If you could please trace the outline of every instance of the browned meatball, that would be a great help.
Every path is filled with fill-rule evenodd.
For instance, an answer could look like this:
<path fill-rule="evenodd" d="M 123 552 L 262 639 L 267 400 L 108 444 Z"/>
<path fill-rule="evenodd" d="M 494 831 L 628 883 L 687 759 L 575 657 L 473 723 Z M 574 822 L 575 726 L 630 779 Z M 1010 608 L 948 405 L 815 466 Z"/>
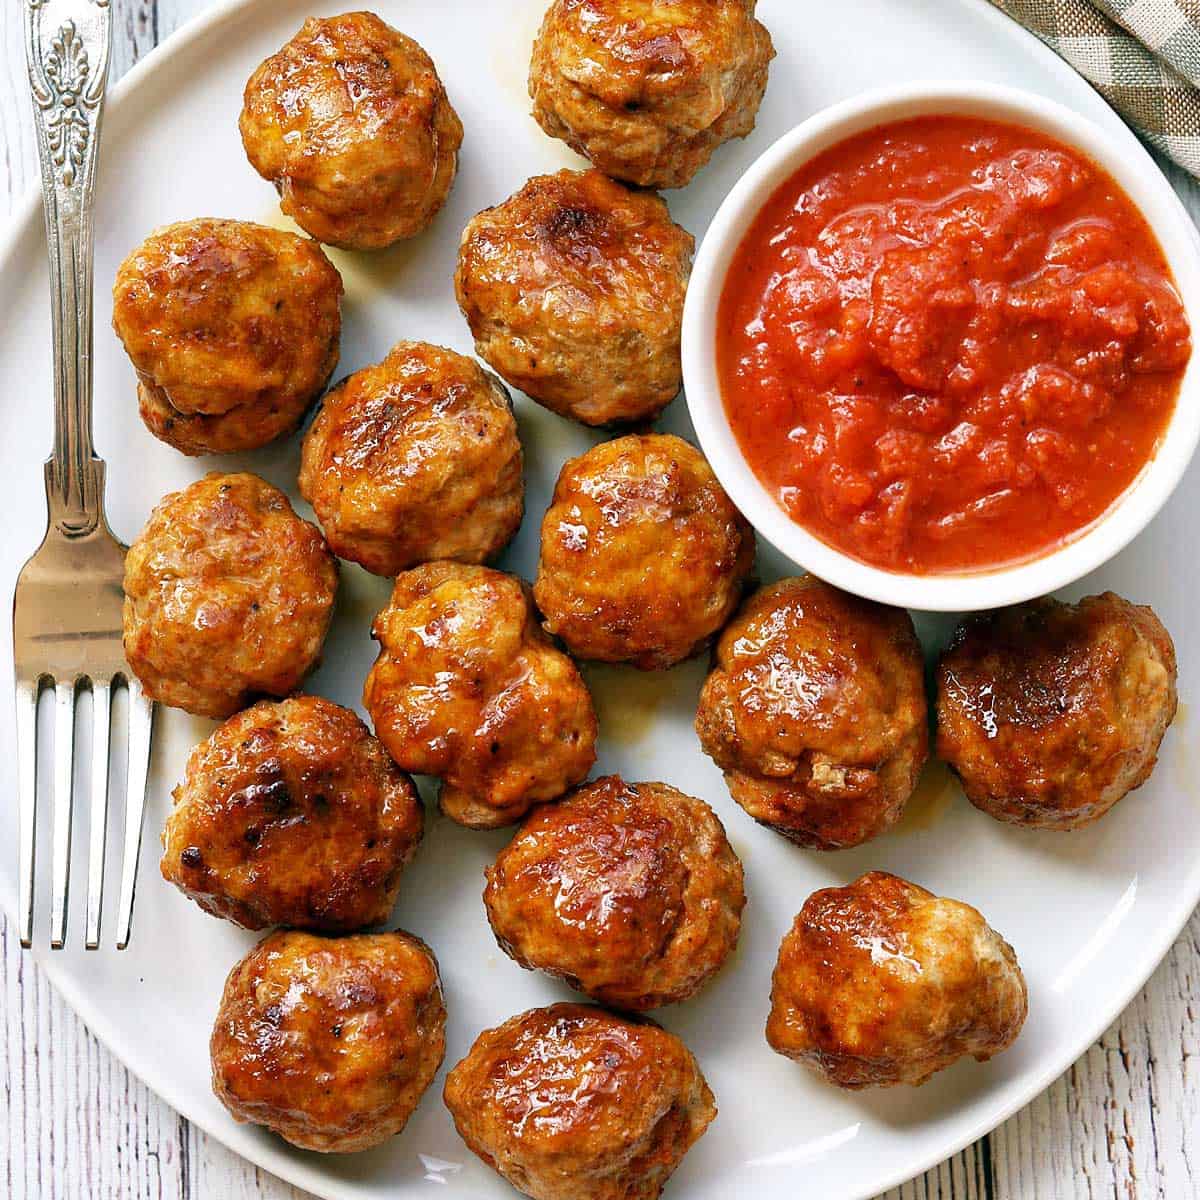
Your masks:
<path fill-rule="evenodd" d="M 113 325 L 137 371 L 139 404 L 143 421 L 156 437 L 189 455 L 253 450 L 295 429 L 329 378 L 339 355 L 341 277 L 316 243 L 293 234 L 242 221 L 206 219 L 181 222 L 156 231 L 121 263 L 113 290 Z"/>
<path fill-rule="evenodd" d="M 246 84 L 239 126 L 246 155 L 257 172 L 277 187 L 283 212 L 320 241 L 349 249 L 376 249 L 423 232 L 441 208 L 454 181 L 463 130 L 429 55 L 414 41 L 369 12 L 352 12 L 328 18 L 310 17 L 286 45 L 257 68 Z"/>
<path fill-rule="evenodd" d="M 437 962 L 423 941 L 401 931 L 329 939 L 300 931 L 278 931 L 264 939 L 233 969 L 225 984 L 210 1043 L 213 1090 L 237 1121 L 264 1125 L 297 1147 L 324 1152 L 351 1152 L 371 1148 L 402 1130 L 434 1077 L 444 1056 L 446 1016 Z"/>
<path fill-rule="evenodd" d="M 537 625 L 526 585 L 513 576 L 487 568 L 440 562 L 427 564 L 398 577 L 389 605 L 377 616 L 372 630 L 381 650 L 364 686 L 364 703 L 387 750 L 404 770 L 441 777 L 440 804 L 447 817 L 473 828 L 499 827 L 520 819 L 534 803 L 555 799 L 584 778 L 595 760 L 596 718 L 589 692 L 572 661 L 553 646 Z"/>
<path fill-rule="evenodd" d="M 541 528 L 541 553 L 534 595 L 548 631 L 558 636 L 578 658 L 629 663 L 643 669 L 667 668 L 701 650 L 734 612 L 754 563 L 755 541 L 751 527 L 733 506 L 700 451 L 673 435 L 631 435 L 598 445 L 563 466 Z"/>
<path fill-rule="evenodd" d="M 937 752 L 957 773 L 970 800 L 981 810 L 1001 820 L 1040 829 L 1071 830 L 1093 822 L 1147 780 L 1155 764 L 1160 743 L 1177 710 L 1176 660 L 1173 642 L 1153 611 L 1108 592 L 1071 605 L 1047 598 L 968 620 L 960 627 L 938 666 Z"/>
<path fill-rule="evenodd" d="M 942 897 L 886 872 L 874 871 L 846 886 L 818 890 L 808 898 L 782 943 L 773 979 L 766 1039 L 775 1051 L 805 1064 L 836 1085 L 850 1089 L 901 1084 L 919 1085 L 967 1053 L 983 1062 L 1013 1044 L 1027 1015 L 1027 987 L 1011 946 L 970 905 Z"/>
<path fill-rule="evenodd" d="M 717 1114 L 713 1096 L 694 1058 L 681 1041 L 649 1021 L 621 1018 L 589 1005 L 561 1004 L 530 1010 L 480 1035 L 465 1058 L 447 1074 L 444 1100 L 466 1145 L 515 1187 L 535 1200 L 654 1200 L 689 1149 Z"/>
<path fill-rule="evenodd" d="M 422 562 L 440 558 L 476 563 L 492 558 L 510 541 L 522 521 L 524 496 L 522 451 L 508 393 L 495 377 L 464 356 L 426 343 L 402 341 L 380 363 L 356 372 L 329 392 L 304 439 L 299 487 L 315 512 L 335 553 L 379 575 L 392 576 Z"/>
<path fill-rule="evenodd" d="M 774 51 L 769 33 L 754 17 L 757 0 L 556 0 L 550 6 L 533 49 L 529 81 L 534 117 L 547 133 L 564 141 L 607 174 L 645 187 L 681 187 L 688 183 L 722 142 L 747 135 L 753 129 Z"/>
<path fill-rule="evenodd" d="M 704 751 L 723 769 L 732 796 L 751 816 L 799 844 L 825 850 L 856 846 L 896 824 L 928 756 L 928 729 L 922 653 L 908 612 L 859 599 L 808 576 L 785 579 L 754 593 L 720 636 L 713 669 L 702 690 L 695 724 Z"/>
<path fill-rule="evenodd" d="M 680 327 L 694 239 L 671 220 L 666 206 L 655 194 L 633 191 L 595 171 L 565 171 L 532 179 L 507 202 L 476 215 L 464 231 L 455 280 L 458 302 L 471 327 L 478 353 L 512 384 L 552 411 L 592 426 L 652 419 L 678 394 L 681 386 Z"/>
<path fill-rule="evenodd" d="M 210 474 L 180 492 L 169 494 L 160 502 L 125 557 L 123 624 L 125 656 L 148 697 L 202 716 L 225 718 L 259 696 L 284 696 L 294 690 L 318 661 L 331 618 L 337 583 L 336 563 L 317 528 L 297 516 L 284 493 L 253 474 Z"/>
<path fill-rule="evenodd" d="M 254 930 L 277 924 L 337 932 L 380 923 L 387 919 L 399 890 L 401 873 L 422 838 L 423 810 L 414 786 L 353 712 L 316 696 L 300 696 L 278 702 L 263 701 L 229 719 L 192 752 L 163 834 L 162 875 L 210 913 Z"/>
<path fill-rule="evenodd" d="M 536 808 L 488 872 L 484 898 L 490 923 L 502 948 L 524 967 L 545 970 L 605 1004 L 634 1011 L 688 999 L 719 969 L 736 944 L 744 900 L 742 865 L 730 847 L 721 823 L 708 805 L 663 783 L 627 784 L 615 775 L 587 784 L 557 804 Z"/>

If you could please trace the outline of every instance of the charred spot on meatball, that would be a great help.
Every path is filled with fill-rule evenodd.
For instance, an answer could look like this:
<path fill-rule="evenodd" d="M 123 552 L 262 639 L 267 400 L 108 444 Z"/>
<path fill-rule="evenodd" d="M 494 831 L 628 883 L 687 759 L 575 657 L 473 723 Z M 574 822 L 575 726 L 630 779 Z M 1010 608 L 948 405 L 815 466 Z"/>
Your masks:
<path fill-rule="evenodd" d="M 547 971 L 606 1005 L 637 1011 L 683 1000 L 697 992 L 718 970 L 736 945 L 745 898 L 741 863 L 729 845 L 721 823 L 708 805 L 663 783 L 626 783 L 615 775 L 585 785 L 556 804 L 534 810 L 488 872 L 484 898 L 489 919 L 500 946 L 523 967 Z"/>
<path fill-rule="evenodd" d="M 398 576 L 389 605 L 376 618 L 372 631 L 381 649 L 364 687 L 364 701 L 378 736 L 396 762 L 407 771 L 441 778 L 441 810 L 458 823 L 476 828 L 500 827 L 517 821 L 535 804 L 555 799 L 585 778 L 595 759 L 596 719 L 591 697 L 574 663 L 551 643 L 538 626 L 526 583 L 508 574 L 482 567 L 437 561 Z"/>
<path fill-rule="evenodd" d="M 479 1035 L 467 1055 L 447 1075 L 443 1096 L 457 1129 L 469 1148 L 515 1187 L 535 1200 L 654 1200 L 685 1155 L 717 1114 L 713 1096 L 693 1056 L 679 1039 L 648 1020 L 622 1018 L 589 1005 L 561 1004 L 529 1011 Z"/>
<path fill-rule="evenodd" d="M 524 507 L 523 456 L 509 395 L 501 383 L 471 359 L 441 347 L 406 341 L 398 343 L 382 362 L 354 373 L 329 392 L 304 439 L 298 487 L 312 506 L 334 552 L 376 574 L 391 577 L 420 563 L 442 558 L 477 564 L 498 554 L 519 529 Z"/>
<path fill-rule="evenodd" d="M 113 326 L 137 371 L 139 411 L 150 433 L 186 454 L 226 453 L 257 448 L 295 430 L 331 375 L 339 355 L 342 280 L 317 243 L 290 233 L 242 221 L 206 219 L 176 223 L 154 232 L 119 267 L 113 291 Z"/>
<path fill-rule="evenodd" d="M 541 552 L 534 594 L 548 632 L 558 636 L 578 658 L 625 663 L 647 670 L 667 668 L 702 650 L 736 609 L 755 560 L 754 531 L 732 504 L 701 453 L 674 435 L 629 435 L 600 445 L 564 464 L 541 528 Z"/>
<path fill-rule="evenodd" d="M 343 1153 L 369 1149 L 401 1131 L 435 1076 L 444 1056 L 446 1016 L 437 962 L 423 941 L 400 931 L 329 939 L 301 931 L 280 931 L 265 937 L 233 970 L 227 979 L 210 1041 L 213 1091 L 237 1121 L 263 1125 L 302 1150 Z"/>
<path fill-rule="evenodd" d="M 244 148 L 253 168 L 278 189 L 282 210 L 319 241 L 348 249 L 378 249 L 423 232 L 443 205 L 454 181 L 463 130 L 431 58 L 415 41 L 368 12 L 353 12 L 327 18 L 310 17 L 281 51 L 265 60 L 247 81 L 239 125 Z"/>
<path fill-rule="evenodd" d="M 1109 592 L 1070 605 L 1048 598 L 966 620 L 940 660 L 937 679 L 938 754 L 952 766 L 973 805 L 999 820 L 1034 828 L 1072 831 L 1096 820 L 1150 777 L 1164 733 L 1175 717 L 1177 668 L 1173 642 L 1154 612 Z"/>
<path fill-rule="evenodd" d="M 317 664 L 330 622 L 337 583 L 337 565 L 318 529 L 296 515 L 284 493 L 253 474 L 210 474 L 180 492 L 168 494 L 154 509 L 144 529 L 128 550 L 125 561 L 123 626 L 125 655 L 147 698 L 203 716 L 224 719 L 260 696 L 288 696 Z"/>
<path fill-rule="evenodd" d="M 475 216 L 463 233 L 455 279 L 457 300 L 470 326 L 478 353 L 507 381 L 550 410 L 592 426 L 651 420 L 679 393 L 682 380 L 680 345 L 683 303 L 691 267 L 694 238 L 671 220 L 665 204 L 655 194 L 632 191 L 596 171 L 564 171 L 534 178 L 508 200 Z"/>
<path fill-rule="evenodd" d="M 161 874 L 208 912 L 253 930 L 278 925 L 332 932 L 350 931 L 386 921 L 398 894 L 402 872 L 422 838 L 423 808 L 414 786 L 352 711 L 315 696 L 299 696 L 281 701 L 263 701 L 227 720 L 190 754 L 184 781 L 173 792 L 175 804 L 164 829 Z"/>
<path fill-rule="evenodd" d="M 971 905 L 942 897 L 886 872 L 874 871 L 843 887 L 822 889 L 809 896 L 782 943 L 773 979 L 766 1039 L 776 1052 L 805 1064 L 833 1084 L 847 1089 L 922 1083 L 966 1054 L 984 1062 L 1015 1042 L 1027 1014 L 1027 988 L 1013 950 Z"/>
<path fill-rule="evenodd" d="M 725 629 L 717 644 L 713 669 L 703 686 L 695 724 L 704 751 L 722 768 L 733 798 L 755 819 L 805 847 L 828 850 L 859 845 L 897 823 L 928 756 L 928 729 L 922 653 L 908 612 L 854 597 L 809 576 L 785 579 L 755 592 Z"/>
<path fill-rule="evenodd" d="M 644 187 L 673 188 L 685 186 L 723 142 L 750 134 L 767 84 L 768 66 L 775 53 L 768 30 L 755 18 L 756 0 L 556 0 L 549 7 L 534 46 L 528 81 L 534 116 L 545 132 L 566 142 L 606 174 Z"/>

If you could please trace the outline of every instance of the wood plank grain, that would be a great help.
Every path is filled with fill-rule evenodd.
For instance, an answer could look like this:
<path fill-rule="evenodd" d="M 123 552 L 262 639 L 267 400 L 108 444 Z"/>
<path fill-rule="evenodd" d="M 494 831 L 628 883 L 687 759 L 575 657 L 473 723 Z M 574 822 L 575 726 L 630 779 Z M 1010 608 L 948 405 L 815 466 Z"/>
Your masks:
<path fill-rule="evenodd" d="M 1160 1197 L 1167 1199 L 1200 1195 L 1200 1045 L 1196 1007 L 1200 986 L 1200 914 L 1195 915 L 1148 985 L 1106 1033 L 1060 1081 L 992 1135 L 996 1196 L 1038 1200 L 1064 1196 L 1133 1198 Z"/>
<path fill-rule="evenodd" d="M 5 215 L 33 182 L 36 165 L 36 153 L 31 115 L 28 103 L 21 5 L 8 5 L 0 25 L 0 174 L 0 197 Z"/>
<path fill-rule="evenodd" d="M 118 79 L 141 57 L 153 49 L 160 39 L 159 18 L 159 4 L 154 0 L 137 0 L 133 3 L 119 3 L 114 6 L 113 48 L 111 66 L 112 80 Z"/>
<path fill-rule="evenodd" d="M 4 967 L 4 1066 L 6 1082 L 4 1112 L 0 1121 L 9 1195 L 16 1200 L 78 1200 L 85 1197 L 155 1198 L 180 1196 L 178 1118 L 96 1042 L 19 947 L 6 922 L 0 928 Z"/>
<path fill-rule="evenodd" d="M 1175 1200 L 1200 1195 L 1200 921 L 1197 914 L 1149 984 L 1097 1045 L 1037 1100 L 989 1136 L 925 1175 L 887 1194 L 882 1200 L 1065 1200 L 1116 1196 L 1122 1200 Z M 307 1195 L 259 1170 L 177 1116 L 96 1042 L 61 1000 L 0 918 L 3 1012 L 0 1022 L 0 1066 L 6 1082 L 0 1108 L 0 1189 L 14 1200 L 307 1200 Z M 16 5 L 9 3 L 0 26 L 0 214 L 8 212 L 35 179 L 35 155 L 25 95 L 24 56 Z M 114 79 L 191 16 L 206 8 L 206 0 L 115 0 Z M 1200 216 L 1200 186 L 1173 167 L 1168 172 L 1193 216 Z"/>
<path fill-rule="evenodd" d="M 990 1175 L 990 1150 L 986 1138 L 924 1174 L 885 1195 L 881 1200 L 992 1200 L 992 1193 L 988 1190 Z"/>

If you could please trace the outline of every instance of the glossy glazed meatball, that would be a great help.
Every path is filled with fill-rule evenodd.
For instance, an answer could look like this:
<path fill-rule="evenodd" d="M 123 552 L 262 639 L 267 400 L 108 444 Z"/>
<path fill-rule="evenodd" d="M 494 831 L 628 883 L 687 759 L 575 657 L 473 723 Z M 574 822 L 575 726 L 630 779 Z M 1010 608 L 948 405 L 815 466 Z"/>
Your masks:
<path fill-rule="evenodd" d="M 1176 711 L 1176 658 L 1171 638 L 1152 610 L 1108 592 L 1071 605 L 1044 599 L 965 621 L 942 657 L 938 672 L 938 754 L 956 771 L 972 804 L 1000 820 L 1042 829 L 1071 830 L 1097 819 L 1151 775 L 1162 738 Z"/>
<path fill-rule="evenodd" d="M 299 484 L 302 495 L 311 503 L 334 552 L 379 575 L 392 576 L 422 562 L 443 558 L 476 563 L 492 558 L 509 542 L 522 521 L 524 496 L 522 451 L 508 393 L 498 380 L 469 358 L 430 344 L 400 341 L 382 362 L 354 373 L 329 392 L 304 439 Z"/>
<path fill-rule="evenodd" d="M 123 624 L 125 656 L 148 698 L 204 716 L 226 718 L 259 696 L 287 696 L 317 663 L 330 622 L 337 583 L 337 566 L 317 528 L 297 516 L 284 493 L 253 474 L 209 474 L 180 492 L 169 494 L 160 502 L 125 557 Z"/>
<path fill-rule="evenodd" d="M 457 299 L 474 335 L 477 352 L 508 381 L 551 410 L 592 426 L 652 419 L 679 393 L 682 379 L 680 340 L 684 297 L 690 272 L 694 238 L 671 220 L 665 204 L 651 193 L 635 192 L 595 171 L 565 171 L 532 179 L 509 200 L 474 217 L 463 234 L 455 280 Z"/>
<path fill-rule="evenodd" d="M 529 81 L 534 117 L 547 133 L 564 141 L 607 174 L 645 187 L 683 187 L 723 141 L 748 135 L 754 126 L 774 51 L 769 33 L 754 17 L 756 0 L 555 0 L 548 10 L 533 50 Z"/>
<path fill-rule="evenodd" d="M 654 1200 L 689 1149 L 717 1114 L 713 1096 L 694 1058 L 681 1041 L 649 1021 L 622 1018 L 588 1005 L 561 1004 L 530 1010 L 480 1035 L 467 1055 L 447 1075 L 443 1098 L 466 1145 L 520 1191 L 537 1200 Z"/>
<path fill-rule="evenodd" d="M 499 827 L 520 819 L 533 804 L 554 799 L 585 778 L 595 759 L 596 719 L 590 694 L 572 661 L 553 646 L 537 625 L 526 585 L 513 576 L 487 568 L 440 562 L 427 564 L 398 577 L 389 605 L 376 618 L 372 632 L 381 645 L 379 655 L 365 683 L 364 700 L 377 734 L 393 758 L 404 770 L 441 777 L 440 804 L 447 817 L 474 828 Z"/>
<path fill-rule="evenodd" d="M 695 724 L 704 750 L 722 769 L 733 797 L 751 816 L 799 844 L 825 850 L 856 846 L 896 824 L 928 756 L 928 729 L 922 653 L 908 612 L 856 598 L 808 576 L 785 579 L 755 593 L 720 635 L 712 671 L 702 690 Z"/>
<path fill-rule="evenodd" d="M 283 211 L 319 241 L 348 249 L 373 250 L 422 233 L 442 206 L 454 181 L 463 130 L 429 55 L 413 40 L 368 12 L 352 12 L 328 18 L 310 17 L 286 45 L 257 68 L 246 84 L 239 126 L 245 151 L 255 171 L 276 186 Z"/>
<path fill-rule="evenodd" d="M 300 494 L 311 504 L 334 552 L 380 575 L 393 576 L 417 564 L 443 557 L 478 564 L 502 551 L 520 527 L 524 509 L 523 459 L 510 397 L 498 379 L 461 354 L 422 342 L 398 342 L 382 362 L 356 372 L 329 391 L 305 436 L 300 469 Z"/>
<path fill-rule="evenodd" d="M 414 786 L 352 711 L 315 696 L 299 696 L 278 702 L 263 701 L 229 719 L 192 752 L 163 834 L 162 875 L 208 912 L 254 930 L 279 925 L 335 932 L 352 930 L 386 921 L 399 891 L 401 873 L 422 838 L 423 810 Z"/>
<path fill-rule="evenodd" d="M 800 1061 L 836 1085 L 850 1089 L 901 1084 L 918 1085 L 966 1054 L 983 1062 L 1013 1044 L 1028 1012 L 1026 985 L 1013 950 L 972 906 L 942 897 L 886 872 L 874 871 L 845 886 L 819 890 L 809 897 L 782 943 L 773 979 L 766 1038 L 776 1052 Z"/>
<path fill-rule="evenodd" d="M 140 413 L 148 429 L 161 440 L 190 455 L 250 450 L 293 431 L 329 379 L 339 355 L 341 277 L 316 243 L 293 234 L 242 221 L 206 219 L 181 222 L 156 231 L 121 263 L 113 290 L 113 325 L 137 372 Z"/>
<path fill-rule="evenodd" d="M 563 466 L 541 528 L 541 553 L 534 594 L 548 631 L 560 637 L 576 657 L 611 662 L 626 662 L 643 669 L 667 668 L 701 650 L 734 612 L 754 563 L 755 541 L 751 527 L 733 506 L 700 451 L 673 435 L 631 435 L 598 445 Z"/>
<path fill-rule="evenodd" d="M 536 808 L 488 872 L 484 899 L 490 923 L 502 948 L 523 967 L 545 970 L 606 1005 L 631 1010 L 644 1010 L 689 998 L 719 969 L 736 944 L 744 900 L 742 865 L 730 847 L 721 823 L 708 805 L 663 783 L 627 784 L 615 775 L 585 785 L 557 804 Z"/>
<path fill-rule="evenodd" d="M 323 1152 L 353 1152 L 373 1147 L 402 1130 L 436 1073 L 444 1056 L 446 1015 L 436 959 L 422 940 L 401 931 L 328 938 L 301 931 L 280 931 L 266 937 L 233 969 L 225 984 L 210 1043 L 213 1090 L 237 1121 L 265 1125 L 296 1147 Z"/>

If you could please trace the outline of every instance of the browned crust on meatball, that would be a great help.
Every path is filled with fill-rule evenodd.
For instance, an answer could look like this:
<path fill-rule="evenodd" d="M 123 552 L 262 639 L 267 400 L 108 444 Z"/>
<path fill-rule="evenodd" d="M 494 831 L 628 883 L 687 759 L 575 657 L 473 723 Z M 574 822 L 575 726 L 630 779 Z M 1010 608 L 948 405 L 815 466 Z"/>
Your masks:
<path fill-rule="evenodd" d="M 673 188 L 686 185 L 722 142 L 751 133 L 766 85 L 769 64 L 775 53 L 768 30 L 754 17 L 756 0 L 555 0 L 548 10 L 533 49 L 528 85 L 535 119 L 550 136 L 561 139 L 607 174 L 646 187 Z"/>
<path fill-rule="evenodd" d="M 732 796 L 752 817 L 803 846 L 826 850 L 856 846 L 896 824 L 928 757 L 928 722 L 922 653 L 909 613 L 852 596 L 808 576 L 785 579 L 762 589 L 749 598 L 718 640 L 713 668 L 701 692 L 695 725 L 704 751 L 723 769 Z"/>
<path fill-rule="evenodd" d="M 295 429 L 330 377 L 339 354 L 342 280 L 317 243 L 287 232 L 242 221 L 205 219 L 177 223 L 155 231 L 119 267 L 113 291 L 113 326 L 138 373 L 140 413 L 153 435 L 187 454 L 224 453 L 257 448 Z"/>
<path fill-rule="evenodd" d="M 486 873 L 485 906 L 499 945 L 523 967 L 546 971 L 605 1004 L 629 1010 L 644 1010 L 689 998 L 716 973 L 736 945 L 745 898 L 742 867 L 719 820 L 707 804 L 660 782 L 627 784 L 615 775 L 585 785 L 558 803 L 535 810 Z"/>
<path fill-rule="evenodd" d="M 601 444 L 564 464 L 541 528 L 541 552 L 534 594 L 549 632 L 561 637 L 573 654 L 584 659 L 629 663 L 644 670 L 670 667 L 703 649 L 736 609 L 755 559 L 754 531 L 730 501 L 701 453 L 678 436 L 630 435 Z"/>
<path fill-rule="evenodd" d="M 1070 605 L 1048 598 L 965 621 L 941 658 L 937 675 L 938 753 L 957 773 L 972 804 L 997 819 L 1038 829 L 1071 830 L 1090 824 L 1150 777 L 1162 739 L 1177 710 L 1175 650 L 1171 638 L 1150 607 L 1136 606 L 1109 591 Z"/>
<path fill-rule="evenodd" d="M 901 1084 L 918 1085 L 966 1054 L 984 1062 L 1015 1042 L 1027 1014 L 1027 988 L 1012 948 L 967 904 L 944 898 L 886 872 L 873 871 L 846 886 L 818 890 L 808 898 L 781 945 L 773 979 L 766 1041 L 779 1053 L 805 1064 L 834 1084 L 850 1089 Z"/>
<path fill-rule="evenodd" d="M 479 1035 L 468 1054 L 447 1075 L 443 1098 L 467 1147 L 532 1200 L 654 1200 L 686 1153 L 717 1115 L 713 1096 L 693 1056 L 679 1039 L 648 1020 L 623 1018 L 590 1006 L 560 1004 L 531 1010 Z"/>
<path fill-rule="evenodd" d="M 213 1090 L 236 1120 L 266 1126 L 292 1144 L 307 1150 L 343 1153 L 368 1149 L 401 1131 L 436 1074 L 444 1056 L 446 1015 L 437 963 L 427 944 L 401 931 L 329 939 L 300 931 L 280 931 L 266 937 L 235 967 L 227 979 L 210 1042 Z"/>
<path fill-rule="evenodd" d="M 549 409 L 589 425 L 608 425 L 653 419 L 679 392 L 682 380 L 680 345 L 682 313 L 695 239 L 671 220 L 666 206 L 656 195 L 633 191 L 595 171 L 565 171 L 532 179 L 510 199 L 477 215 L 464 230 L 455 278 L 457 300 L 470 326 L 478 353 L 510 383 Z"/>
<path fill-rule="evenodd" d="M 259 408 L 253 405 L 241 405 L 224 414 L 208 415 L 195 413 L 185 414 L 171 406 L 160 389 L 139 380 L 137 390 L 139 415 L 147 429 L 158 439 L 189 457 L 240 452 L 258 447 L 296 432 L 309 405 L 299 409 L 286 405 Z"/>
<path fill-rule="evenodd" d="M 402 341 L 380 363 L 355 372 L 329 392 L 304 439 L 299 484 L 301 493 L 311 504 L 334 552 L 378 575 L 393 576 L 422 562 L 443 558 L 478 564 L 498 554 L 520 528 L 524 505 L 523 454 L 509 395 L 498 379 L 471 359 L 444 348 L 418 342 Z"/>
<path fill-rule="evenodd" d="M 350 931 L 385 921 L 394 905 L 402 874 L 423 835 L 423 808 L 414 786 L 352 711 L 315 696 L 299 696 L 278 702 L 263 701 L 229 719 L 191 753 L 184 781 L 173 790 L 175 804 L 164 829 L 161 874 L 206 911 L 252 930 L 277 924 L 333 932 Z"/>
<path fill-rule="evenodd" d="M 377 734 L 395 761 L 404 769 L 441 778 L 440 804 L 448 817 L 473 828 L 500 827 L 520 819 L 533 804 L 555 799 L 586 777 L 595 759 L 596 719 L 591 697 L 574 663 L 551 643 L 538 626 L 526 585 L 516 577 L 487 568 L 438 561 L 399 576 L 388 606 L 377 616 L 372 631 L 381 651 L 365 683 L 364 700 Z"/>
<path fill-rule="evenodd" d="M 124 651 L 148 698 L 204 716 L 226 718 L 259 696 L 287 696 L 317 664 L 330 622 L 337 583 L 337 566 L 318 529 L 297 516 L 283 492 L 253 474 L 211 474 L 162 499 L 125 557 Z"/>
<path fill-rule="evenodd" d="M 352 12 L 328 18 L 310 17 L 287 45 L 260 65 L 247 81 L 239 127 L 246 154 L 255 170 L 278 188 L 282 211 L 320 241 L 349 249 L 377 249 L 422 232 L 442 207 L 454 181 L 463 130 L 430 56 L 413 40 L 369 12 Z"/>

